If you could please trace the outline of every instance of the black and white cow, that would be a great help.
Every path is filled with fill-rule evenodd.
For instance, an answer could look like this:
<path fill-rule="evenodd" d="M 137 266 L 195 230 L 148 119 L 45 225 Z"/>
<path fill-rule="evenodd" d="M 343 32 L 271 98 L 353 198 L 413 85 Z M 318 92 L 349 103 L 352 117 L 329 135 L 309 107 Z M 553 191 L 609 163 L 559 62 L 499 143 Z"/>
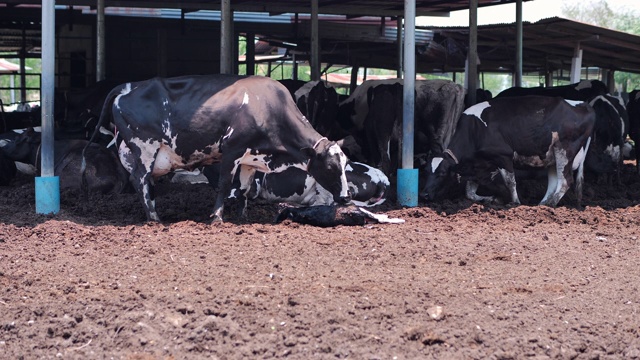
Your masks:
<path fill-rule="evenodd" d="M 257 171 L 247 197 L 252 200 L 260 199 L 275 203 L 287 203 L 298 206 L 314 206 L 335 204 L 333 196 L 325 189 L 307 172 L 297 167 L 289 167 L 279 172 L 265 173 Z M 380 170 L 362 163 L 348 161 L 345 170 L 353 205 L 369 207 L 379 205 L 385 202 L 389 193 L 390 182 L 386 175 Z M 219 173 L 219 166 L 215 164 L 204 167 L 202 173 L 208 178 L 211 185 L 215 188 Z M 236 176 L 230 192 L 227 198 L 236 201 L 240 192 L 240 179 Z M 243 212 L 245 208 L 239 208 L 239 212 Z"/>
<path fill-rule="evenodd" d="M 307 118 L 312 125 L 321 135 L 325 136 L 331 140 L 339 140 L 349 135 L 338 122 L 339 101 L 337 92 L 334 88 L 323 81 L 310 81 L 301 86 L 294 94 L 294 99 L 299 109 Z"/>
<path fill-rule="evenodd" d="M 397 157 L 397 146 L 401 133 L 403 100 L 402 102 L 403 82 L 400 78 L 386 80 L 370 80 L 363 83 L 344 101 L 340 105 L 339 117 L 342 124 L 350 124 L 347 129 L 361 145 L 369 164 L 381 168 L 388 175 L 393 174 L 397 166 L 393 166 Z M 459 117 L 464 107 L 464 91 L 461 86 L 447 80 L 417 80 L 416 84 L 414 117 L 415 139 L 415 153 L 438 153 L 445 149 L 454 131 Z"/>
<path fill-rule="evenodd" d="M 585 170 L 600 175 L 610 175 L 615 174 L 619 183 L 620 181 L 620 174 L 623 163 L 623 155 L 622 153 L 629 126 L 629 120 L 626 108 L 620 99 L 610 95 L 600 95 L 588 102 L 594 108 L 596 115 L 596 120 L 593 137 L 585 163 Z"/>
<path fill-rule="evenodd" d="M 115 154 L 104 147 L 97 144 L 91 144 L 86 140 L 72 140 L 55 140 L 53 145 L 54 155 L 54 175 L 59 176 L 61 190 L 70 189 L 76 191 L 82 190 L 82 176 L 83 150 L 86 170 L 86 190 L 90 192 L 105 193 L 121 193 L 127 191 L 129 184 L 129 175 L 123 167 Z M 0 143 L 1 148 L 9 158 L 15 161 L 33 166 L 36 171 L 34 175 L 38 175 L 40 167 L 41 146 L 41 133 L 28 129 L 11 140 L 6 140 Z"/>
<path fill-rule="evenodd" d="M 640 90 L 633 90 L 629 95 L 629 99 L 627 104 L 627 108 L 629 120 L 629 136 L 634 143 L 636 164 L 636 168 L 639 174 L 640 172 Z"/>
<path fill-rule="evenodd" d="M 576 196 L 580 207 L 582 192 L 584 162 L 595 123 L 595 114 L 591 106 L 585 103 L 567 100 L 557 97 L 525 96 L 517 99 L 509 98 L 498 98 L 472 106 L 464 111 L 460 119 L 455 133 L 447 149 L 441 154 L 432 159 L 425 189 L 422 195 L 431 200 L 441 197 L 443 187 L 453 173 L 457 173 L 467 180 L 466 196 L 475 201 L 494 199 L 477 195 L 478 185 L 490 184 L 496 176 L 501 176 L 510 192 L 511 202 L 516 204 L 520 203 L 516 188 L 515 168 L 520 166 L 544 168 L 548 169 L 548 185 L 546 193 L 540 205 L 556 206 L 574 181 L 573 171 L 577 170 L 575 181 Z"/>
<path fill-rule="evenodd" d="M 528 95 L 560 97 L 570 100 L 583 101 L 589 101 L 597 96 L 604 95 L 609 93 L 607 86 L 602 81 L 596 80 L 584 80 L 577 83 L 567 85 L 547 87 L 532 87 L 528 88 L 524 87 L 514 87 L 506 89 L 495 96 L 497 98 L 519 96 L 528 96 Z"/>
<path fill-rule="evenodd" d="M 267 173 L 281 171 L 290 167 L 298 167 L 308 172 L 331 193 L 337 203 L 346 203 L 350 201 L 345 172 L 347 158 L 337 144 L 318 134 L 300 112 L 286 88 L 278 82 L 269 78 L 257 76 L 211 75 L 156 78 L 145 81 L 124 84 L 114 89 L 108 96 L 100 121 L 101 126 L 108 118 L 112 120 L 122 141 L 119 150 L 121 161 L 130 172 L 136 189 L 140 194 L 148 221 L 160 221 L 154 202 L 154 178 L 178 169 L 190 170 L 220 161 L 219 190 L 212 215 L 213 221 L 222 221 L 225 194 L 230 192 L 233 177 L 239 172 L 242 191 L 248 191 L 256 171 Z"/>

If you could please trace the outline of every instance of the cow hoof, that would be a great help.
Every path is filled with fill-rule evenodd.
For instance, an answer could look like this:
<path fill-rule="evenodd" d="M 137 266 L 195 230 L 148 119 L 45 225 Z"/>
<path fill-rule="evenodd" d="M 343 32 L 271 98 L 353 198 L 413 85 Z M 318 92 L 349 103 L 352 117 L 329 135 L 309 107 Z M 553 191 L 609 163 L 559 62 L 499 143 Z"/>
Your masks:
<path fill-rule="evenodd" d="M 211 224 L 221 224 L 223 223 L 223 219 L 220 216 L 216 215 L 211 215 L 210 220 L 211 218 Z"/>

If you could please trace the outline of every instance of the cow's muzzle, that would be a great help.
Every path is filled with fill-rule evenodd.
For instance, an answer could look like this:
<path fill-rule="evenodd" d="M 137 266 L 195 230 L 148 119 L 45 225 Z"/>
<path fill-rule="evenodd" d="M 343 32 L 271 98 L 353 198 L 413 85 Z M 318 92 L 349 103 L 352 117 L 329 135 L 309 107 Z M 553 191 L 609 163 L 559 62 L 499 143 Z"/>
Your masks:
<path fill-rule="evenodd" d="M 337 202 L 341 204 L 347 204 L 351 202 L 351 197 L 350 195 L 348 196 L 341 196 L 339 197 Z"/>

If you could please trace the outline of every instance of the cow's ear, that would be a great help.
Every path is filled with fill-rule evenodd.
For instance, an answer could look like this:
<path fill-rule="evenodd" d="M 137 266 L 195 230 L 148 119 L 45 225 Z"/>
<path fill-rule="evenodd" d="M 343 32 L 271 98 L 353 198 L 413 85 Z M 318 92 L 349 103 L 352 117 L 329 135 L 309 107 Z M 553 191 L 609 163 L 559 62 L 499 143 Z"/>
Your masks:
<path fill-rule="evenodd" d="M 311 158 L 315 156 L 316 154 L 316 150 L 310 147 L 304 147 L 306 148 L 302 148 L 301 151 L 306 157 Z"/>

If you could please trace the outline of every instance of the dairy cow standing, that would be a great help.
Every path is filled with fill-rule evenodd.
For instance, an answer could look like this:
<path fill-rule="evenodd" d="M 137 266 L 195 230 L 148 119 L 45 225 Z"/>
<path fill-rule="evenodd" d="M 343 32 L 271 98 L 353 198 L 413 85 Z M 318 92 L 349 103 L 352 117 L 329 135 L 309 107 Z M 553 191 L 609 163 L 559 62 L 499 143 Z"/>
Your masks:
<path fill-rule="evenodd" d="M 610 95 L 600 95 L 588 102 L 594 108 L 596 115 L 596 123 L 594 129 L 593 139 L 585 162 L 585 170 L 600 175 L 608 176 L 610 183 L 612 178 L 610 175 L 615 174 L 618 182 L 620 182 L 620 174 L 623 163 L 623 155 L 622 153 L 629 126 L 629 120 L 626 108 L 622 103 L 620 99 Z"/>
<path fill-rule="evenodd" d="M 346 203 L 350 201 L 345 173 L 347 159 L 339 146 L 317 133 L 296 107 L 287 89 L 275 80 L 260 76 L 202 75 L 150 80 L 124 84 L 115 88 L 108 96 L 100 120 L 101 126 L 108 118 L 112 120 L 122 141 L 119 150 L 121 161 L 130 172 L 136 189 L 140 193 L 148 221 L 161 221 L 155 208 L 153 179 L 177 169 L 189 170 L 220 161 L 219 190 L 212 215 L 213 221 L 222 221 L 225 194 L 229 193 L 234 175 L 239 172 L 242 191 L 248 191 L 256 170 L 268 173 L 291 167 L 297 167 L 307 171 L 331 193 L 336 202 Z"/>
<path fill-rule="evenodd" d="M 398 147 L 401 135 L 403 98 L 403 79 L 389 79 L 387 80 L 370 80 L 363 83 L 344 101 L 340 105 L 339 117 L 349 133 L 353 134 L 361 146 L 369 164 L 380 168 L 388 175 L 392 175 L 397 167 Z M 464 106 L 464 91 L 461 86 L 447 80 L 416 80 L 415 107 L 414 113 L 415 153 L 438 153 L 445 149 L 453 133 Z"/>
<path fill-rule="evenodd" d="M 515 168 L 520 166 L 544 168 L 548 169 L 548 185 L 546 193 L 540 205 L 556 206 L 574 181 L 573 171 L 577 170 L 575 181 L 576 196 L 580 207 L 582 192 L 584 162 L 595 123 L 595 113 L 587 103 L 564 100 L 558 97 L 524 96 L 517 98 L 498 98 L 475 105 L 465 110 L 459 121 L 456 131 L 447 149 L 442 153 L 432 159 L 423 196 L 431 200 L 442 197 L 445 184 L 455 172 L 467 180 L 466 196 L 473 201 L 493 200 L 493 197 L 482 197 L 476 194 L 479 185 L 490 184 L 495 177 L 500 176 L 509 190 L 512 203 L 520 204 L 516 188 Z"/>
<path fill-rule="evenodd" d="M 636 164 L 636 168 L 639 174 L 640 172 L 640 90 L 633 90 L 629 95 L 629 100 L 627 106 L 629 121 L 629 137 L 633 140 L 634 144 Z"/>
<path fill-rule="evenodd" d="M 584 101 L 588 101 L 600 95 L 608 94 L 609 92 L 606 84 L 598 80 L 584 80 L 579 82 L 567 85 L 546 87 L 513 87 L 506 89 L 495 96 L 497 98 L 519 96 L 542 96 L 561 97 L 569 100 Z"/>

